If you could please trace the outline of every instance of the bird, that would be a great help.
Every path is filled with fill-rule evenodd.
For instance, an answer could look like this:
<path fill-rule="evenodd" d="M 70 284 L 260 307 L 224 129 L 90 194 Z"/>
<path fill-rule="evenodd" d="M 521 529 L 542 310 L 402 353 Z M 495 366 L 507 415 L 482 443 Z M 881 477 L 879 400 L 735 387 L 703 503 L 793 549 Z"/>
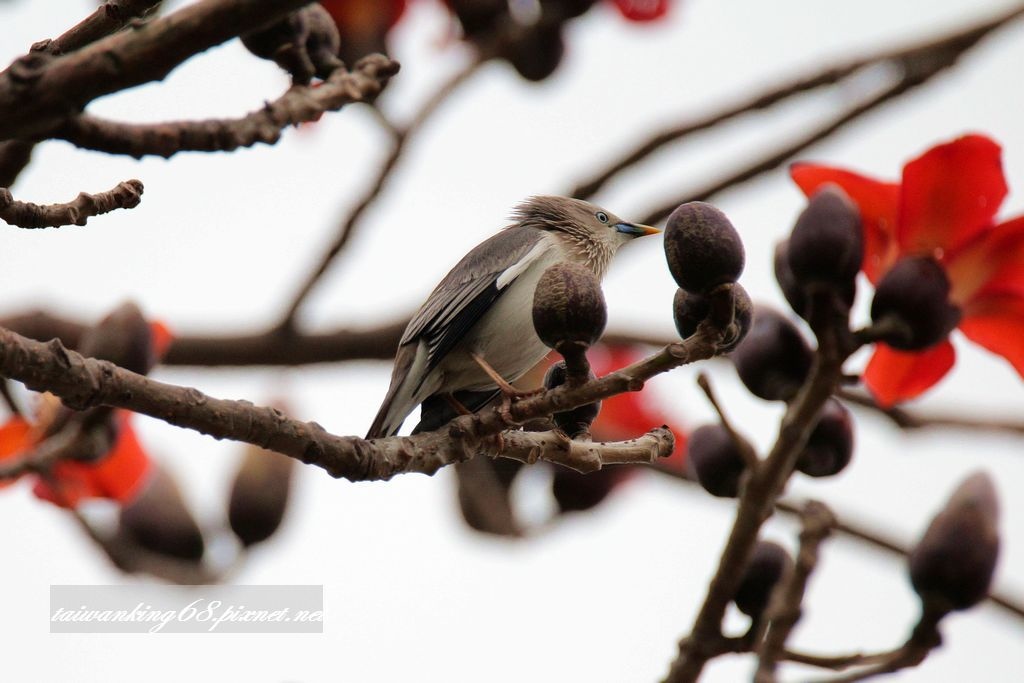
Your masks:
<path fill-rule="evenodd" d="M 545 269 L 559 262 L 583 264 L 601 280 L 618 248 L 638 237 L 660 233 L 655 227 L 625 221 L 601 207 L 579 199 L 538 194 L 525 200 L 513 209 L 510 224 L 469 251 L 438 284 L 406 327 L 398 346 L 389 389 L 365 438 L 372 439 L 395 435 L 409 414 L 422 403 L 421 421 L 414 432 L 440 427 L 460 407 L 472 412 L 496 397 L 502 385 L 516 380 L 544 358 L 549 351 L 533 329 L 532 306 L 535 288 Z"/>

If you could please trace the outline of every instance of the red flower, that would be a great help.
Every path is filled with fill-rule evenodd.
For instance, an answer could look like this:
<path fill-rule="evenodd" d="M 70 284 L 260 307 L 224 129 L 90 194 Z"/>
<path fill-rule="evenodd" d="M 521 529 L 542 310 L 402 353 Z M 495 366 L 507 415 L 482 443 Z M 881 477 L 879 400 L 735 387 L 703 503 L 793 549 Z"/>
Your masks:
<path fill-rule="evenodd" d="M 614 0 L 614 3 L 623 16 L 631 21 L 642 22 L 654 21 L 660 19 L 666 15 L 669 9 L 671 2 L 670 0 Z"/>
<path fill-rule="evenodd" d="M 846 170 L 810 164 L 795 164 L 790 170 L 794 180 L 808 197 L 825 183 L 837 183 L 861 209 L 865 248 L 862 270 L 874 284 L 903 256 L 932 256 L 942 265 L 951 284 L 951 299 L 963 313 L 958 328 L 969 339 L 1008 360 L 1024 377 L 1024 245 L 1024 216 L 995 225 L 995 215 L 1007 193 L 1001 162 L 1001 148 L 993 141 L 981 135 L 968 135 L 933 148 L 904 166 L 902 183 L 881 182 Z M 915 397 L 937 383 L 953 366 L 956 354 L 948 339 L 920 352 L 903 352 L 879 343 L 864 372 L 863 381 L 880 403 L 886 406 Z"/>
<path fill-rule="evenodd" d="M 33 492 L 37 497 L 63 507 L 73 508 L 86 498 L 106 498 L 123 503 L 132 500 L 141 489 L 151 468 L 151 462 L 138 440 L 130 423 L 131 412 L 119 410 L 115 412 L 118 430 L 116 439 L 110 451 L 94 463 L 68 460 L 56 463 L 51 471 L 49 480 L 38 477 L 33 486 Z M 0 461 L 16 457 L 38 445 L 39 431 L 23 418 L 16 416 L 0 427 Z"/>

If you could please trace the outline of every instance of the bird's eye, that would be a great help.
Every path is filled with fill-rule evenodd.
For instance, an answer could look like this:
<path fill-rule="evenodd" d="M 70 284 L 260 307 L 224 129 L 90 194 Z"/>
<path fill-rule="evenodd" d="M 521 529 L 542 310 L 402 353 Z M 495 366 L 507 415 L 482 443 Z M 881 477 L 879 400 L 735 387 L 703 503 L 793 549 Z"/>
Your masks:
<path fill-rule="evenodd" d="M 595 215 L 598 220 L 602 223 L 608 224 L 609 218 L 607 214 L 602 211 L 598 211 Z"/>

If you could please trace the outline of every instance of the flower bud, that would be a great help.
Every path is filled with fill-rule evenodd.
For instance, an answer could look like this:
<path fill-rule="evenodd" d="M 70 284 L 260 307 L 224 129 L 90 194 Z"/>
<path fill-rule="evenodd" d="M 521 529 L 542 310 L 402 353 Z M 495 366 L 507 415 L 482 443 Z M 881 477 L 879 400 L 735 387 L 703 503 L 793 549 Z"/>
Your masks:
<path fill-rule="evenodd" d="M 828 283 L 847 290 L 860 270 L 863 258 L 863 239 L 860 215 L 857 208 L 843 191 L 836 185 L 828 184 L 811 196 L 808 205 L 798 218 L 788 241 L 788 264 L 797 281 L 804 284 L 818 282 Z"/>
<path fill-rule="evenodd" d="M 691 293 L 706 293 L 718 285 L 736 281 L 742 273 L 745 261 L 745 252 L 739 235 L 725 214 L 713 206 L 702 202 L 690 202 L 681 205 L 668 217 L 664 240 L 664 247 L 670 272 L 679 286 Z"/>
<path fill-rule="evenodd" d="M 138 306 L 129 301 L 120 306 L 95 325 L 83 333 L 77 348 L 82 355 L 108 361 L 138 374 L 146 374 L 156 362 L 152 341 L 151 328 Z"/>
<path fill-rule="evenodd" d="M 510 62 L 520 76 L 530 81 L 539 82 L 550 76 L 560 64 L 564 54 L 564 42 L 561 32 L 561 26 L 556 24 L 540 24 L 525 32 L 522 36 L 508 44 L 501 55 Z"/>
<path fill-rule="evenodd" d="M 712 300 L 720 296 L 728 298 L 730 302 L 728 306 L 731 312 L 731 321 L 728 325 L 717 353 L 724 354 L 733 351 L 747 334 L 752 321 L 753 305 L 745 289 L 738 282 L 718 286 L 711 294 L 688 293 L 685 289 L 678 289 L 673 299 L 673 317 L 677 331 L 684 340 L 695 334 L 700 324 L 712 313 Z"/>
<path fill-rule="evenodd" d="M 767 307 L 761 306 L 755 308 L 751 330 L 730 356 L 735 365 L 740 378 L 751 393 L 765 400 L 789 400 L 796 394 L 810 370 L 813 354 L 800 332 L 788 318 Z"/>
<path fill-rule="evenodd" d="M 119 510 L 119 530 L 123 537 L 154 553 L 191 561 L 198 561 L 203 557 L 205 545 L 203 537 L 183 498 L 176 482 L 168 472 L 154 464 L 150 480 L 136 499 Z"/>
<path fill-rule="evenodd" d="M 557 427 L 572 437 L 584 432 L 589 432 L 590 426 L 600 413 L 601 401 L 580 406 L 571 410 L 554 414 L 552 418 Z M 546 389 L 552 389 L 565 383 L 567 379 L 566 361 L 558 361 L 550 366 L 543 379 L 543 384 Z M 588 380 L 596 379 L 594 373 L 590 371 Z"/>
<path fill-rule="evenodd" d="M 998 501 L 992 480 L 986 473 L 978 472 L 965 479 L 954 492 L 945 506 L 934 518 L 909 557 L 910 579 L 915 590 L 926 605 L 942 611 L 966 609 L 976 604 L 987 595 L 998 556 L 1000 543 L 998 532 Z"/>
<path fill-rule="evenodd" d="M 833 397 L 825 403 L 818 421 L 811 433 L 804 450 L 797 460 L 796 469 L 811 477 L 823 477 L 835 475 L 844 469 L 851 460 L 854 442 L 851 412 Z"/>
<path fill-rule="evenodd" d="M 633 469 L 624 466 L 614 465 L 584 474 L 568 468 L 559 466 L 555 468 L 552 486 L 552 492 L 560 512 L 585 511 L 597 506 L 617 487 L 632 475 Z"/>
<path fill-rule="evenodd" d="M 759 619 L 769 604 L 773 589 L 788 571 L 792 564 L 792 560 L 786 551 L 776 543 L 759 540 L 746 567 L 734 600 L 739 610 L 753 619 Z"/>
<path fill-rule="evenodd" d="M 560 17 L 567 19 L 574 18 L 581 15 L 590 9 L 596 2 L 596 0 L 541 0 L 541 4 L 545 12 L 550 8 L 560 13 Z"/>
<path fill-rule="evenodd" d="M 807 291 L 792 272 L 789 262 L 789 240 L 784 240 L 776 245 L 774 253 L 774 275 L 783 294 L 793 311 L 806 320 L 809 315 Z M 854 303 L 856 292 L 856 280 L 852 278 L 842 283 L 834 283 L 833 287 L 840 301 L 850 308 Z"/>
<path fill-rule="evenodd" d="M 735 497 L 739 496 L 740 479 L 745 469 L 745 463 L 738 446 L 732 436 L 725 427 L 720 424 L 702 425 L 692 433 L 687 444 L 687 460 L 699 482 L 708 492 L 717 497 Z"/>
<path fill-rule="evenodd" d="M 338 55 L 340 48 L 340 36 L 334 19 L 319 3 L 311 3 L 264 28 L 241 36 L 241 43 L 255 56 L 273 61 L 292 76 L 294 83 L 308 84 L 314 75 L 324 79 L 342 63 Z"/>
<path fill-rule="evenodd" d="M 604 329 L 607 319 L 605 300 L 598 279 L 588 268 L 572 263 L 559 263 L 548 268 L 539 279 L 534 295 L 532 317 L 535 330 L 543 343 L 556 350 L 561 346 L 569 344 L 588 347 L 598 340 Z"/>
<path fill-rule="evenodd" d="M 466 38 L 471 39 L 482 36 L 491 32 L 496 28 L 508 11 L 508 5 L 507 0 L 445 0 L 458 19 Z"/>
<path fill-rule="evenodd" d="M 925 349 L 943 340 L 958 324 L 961 310 L 949 301 L 950 283 L 942 266 L 931 257 L 907 257 L 897 262 L 882 278 L 877 286 L 871 308 L 871 318 L 876 325 L 886 321 L 896 321 L 905 325 L 905 329 L 888 333 L 881 340 L 898 350 L 913 351 Z"/>
<path fill-rule="evenodd" d="M 246 449 L 233 483 L 228 503 L 228 517 L 231 528 L 244 546 L 249 546 L 267 539 L 278 529 L 288 505 L 292 476 L 295 466 L 295 459 L 251 445 Z"/>

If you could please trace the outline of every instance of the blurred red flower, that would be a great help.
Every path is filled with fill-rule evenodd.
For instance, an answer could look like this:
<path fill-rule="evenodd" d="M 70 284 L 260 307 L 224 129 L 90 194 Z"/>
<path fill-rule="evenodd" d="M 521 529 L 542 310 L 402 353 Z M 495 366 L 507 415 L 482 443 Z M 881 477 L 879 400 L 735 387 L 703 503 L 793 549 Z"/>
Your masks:
<path fill-rule="evenodd" d="M 1024 377 L 1024 232 L 1024 216 L 997 224 L 994 217 L 1007 193 L 999 144 L 982 135 L 968 135 L 935 147 L 905 165 L 901 183 L 883 182 L 842 169 L 805 163 L 794 164 L 790 175 L 805 194 L 811 196 L 822 184 L 837 183 L 860 208 L 864 233 L 864 272 L 874 284 L 901 258 L 907 256 L 931 256 L 943 266 L 951 286 L 950 300 L 961 309 L 960 331 L 972 341 L 1007 359 Z M 921 352 L 899 351 L 879 342 L 863 376 L 864 383 L 883 406 L 916 397 L 939 381 L 955 364 L 955 352 L 948 338 Z"/>

